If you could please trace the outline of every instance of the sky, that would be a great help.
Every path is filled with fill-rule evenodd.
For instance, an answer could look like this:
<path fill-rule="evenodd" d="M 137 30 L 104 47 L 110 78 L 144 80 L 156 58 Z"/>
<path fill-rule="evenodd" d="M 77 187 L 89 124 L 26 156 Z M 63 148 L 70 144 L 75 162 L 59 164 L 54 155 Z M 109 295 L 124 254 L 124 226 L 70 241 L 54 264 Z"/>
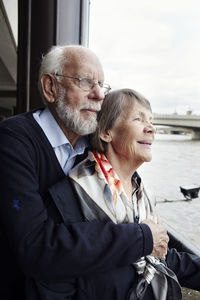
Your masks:
<path fill-rule="evenodd" d="M 99 0 L 90 0 L 90 33 L 89 46 L 99 57 L 103 65 L 105 73 L 105 81 L 111 85 L 112 89 L 125 88 L 132 88 L 144 95 L 151 103 L 154 112 L 164 114 L 172 113 L 185 114 L 188 110 L 192 110 L 194 114 L 200 115 L 200 0 L 194 0 Z"/>

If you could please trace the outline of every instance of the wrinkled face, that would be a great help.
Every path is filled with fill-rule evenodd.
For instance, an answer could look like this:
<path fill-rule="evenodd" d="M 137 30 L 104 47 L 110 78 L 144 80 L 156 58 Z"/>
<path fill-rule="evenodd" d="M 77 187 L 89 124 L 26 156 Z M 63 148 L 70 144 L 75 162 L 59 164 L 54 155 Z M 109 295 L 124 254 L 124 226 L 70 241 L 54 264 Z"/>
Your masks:
<path fill-rule="evenodd" d="M 126 114 L 120 116 L 112 130 L 109 131 L 112 137 L 111 145 L 117 155 L 123 158 L 134 161 L 138 168 L 143 162 L 151 161 L 152 157 L 151 150 L 151 146 L 153 142 L 154 138 L 155 131 L 152 122 L 152 114 L 150 110 L 149 110 L 138 102 L 135 102 L 134 106 L 128 110 Z"/>
<path fill-rule="evenodd" d="M 79 86 L 79 82 L 80 81 L 64 77 L 59 77 L 59 96 L 57 100 L 56 107 L 56 111 L 60 120 L 62 121 L 65 127 L 80 135 L 85 135 L 94 132 L 96 128 L 97 122 L 96 120 L 97 114 L 100 109 L 104 98 L 104 94 L 97 84 L 92 90 L 88 91 L 82 90 Z M 94 55 L 86 53 L 82 53 L 79 57 L 72 57 L 70 63 L 64 69 L 62 73 L 64 75 L 76 77 L 81 78 L 89 78 L 97 82 L 104 82 L 104 75 L 102 67 L 98 60 Z"/>

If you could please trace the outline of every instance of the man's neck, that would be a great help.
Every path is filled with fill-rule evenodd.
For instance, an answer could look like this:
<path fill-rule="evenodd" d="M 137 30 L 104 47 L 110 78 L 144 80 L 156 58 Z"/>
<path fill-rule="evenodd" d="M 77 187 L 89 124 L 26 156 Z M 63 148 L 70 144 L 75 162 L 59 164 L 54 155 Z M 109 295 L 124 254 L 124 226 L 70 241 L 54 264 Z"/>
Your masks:
<path fill-rule="evenodd" d="M 73 147 L 74 149 L 74 147 L 76 144 L 76 143 L 81 136 L 76 133 L 75 133 L 71 130 L 69 130 L 69 129 L 65 127 L 64 123 L 60 120 L 56 113 L 53 109 L 50 109 L 51 112 L 54 118 L 60 127 L 64 134 L 67 138 Z"/>

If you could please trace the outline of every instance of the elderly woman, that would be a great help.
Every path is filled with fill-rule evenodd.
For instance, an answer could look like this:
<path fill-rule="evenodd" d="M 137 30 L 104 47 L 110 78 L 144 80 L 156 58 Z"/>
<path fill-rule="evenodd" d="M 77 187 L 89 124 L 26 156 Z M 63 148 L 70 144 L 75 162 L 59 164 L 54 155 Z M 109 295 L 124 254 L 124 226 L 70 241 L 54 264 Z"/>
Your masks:
<path fill-rule="evenodd" d="M 151 204 L 143 187 L 142 181 L 137 172 L 138 167 L 145 162 L 149 162 L 152 158 L 151 147 L 154 140 L 155 130 L 152 124 L 152 113 L 149 101 L 135 91 L 130 89 L 123 89 L 109 93 L 104 101 L 102 108 L 98 116 L 98 126 L 96 131 L 91 137 L 92 151 L 89 151 L 88 158 L 82 162 L 69 172 L 69 176 L 75 189 L 80 201 L 82 211 L 87 221 L 99 220 L 104 221 L 111 221 L 116 223 L 141 222 L 146 219 L 151 219 L 157 222 L 157 217 L 153 210 Z M 166 299 L 168 291 L 167 282 L 172 279 L 177 288 L 174 300 L 181 299 L 181 294 L 177 278 L 174 273 L 165 267 L 162 271 L 157 270 L 152 266 L 155 264 L 164 267 L 161 263 L 152 256 L 149 256 L 132 263 L 136 271 L 141 277 L 139 284 L 129 291 L 128 299 L 143 299 L 145 293 L 145 299 Z M 155 298 L 152 298 L 146 288 L 151 281 Z M 113 288 L 102 284 L 101 289 L 111 289 Z"/>
<path fill-rule="evenodd" d="M 91 148 L 86 159 L 81 162 L 69 172 L 69 178 L 53 186 L 49 191 L 52 199 L 59 211 L 57 222 L 61 221 L 68 225 L 72 222 L 88 221 L 93 222 L 99 221 L 121 223 L 135 222 L 139 223 L 146 219 L 151 219 L 156 223 L 158 221 L 137 171 L 138 167 L 145 162 L 149 162 L 152 158 L 151 149 L 155 132 L 152 122 L 152 113 L 149 101 L 132 89 L 123 89 L 109 93 L 106 97 L 98 116 L 98 126 L 96 131 L 91 137 Z M 46 295 L 45 289 L 48 289 L 49 299 L 106 300 L 123 300 L 148 299 L 163 300 L 167 299 L 176 300 L 181 299 L 181 291 L 176 275 L 167 266 L 166 262 L 153 258 L 153 252 L 151 256 L 141 257 L 131 265 L 121 266 L 115 269 L 102 272 L 99 265 L 99 271 L 89 269 L 75 277 L 53 282 L 36 282 L 41 299 Z M 173 249 L 168 255 L 168 266 L 176 272 L 184 285 L 193 288 L 199 289 L 199 273 L 195 274 L 199 269 L 200 259 L 187 254 L 179 254 Z M 135 253 L 141 253 L 139 238 L 134 247 Z M 99 252 L 94 244 L 94 251 Z M 69 196 L 69 186 L 71 186 L 71 193 Z M 64 192 L 68 188 L 68 195 Z M 110 237 L 105 236 L 105 240 Z M 96 267 L 99 262 L 95 262 Z M 187 265 L 187 270 L 183 267 Z"/>
<path fill-rule="evenodd" d="M 91 138 L 92 149 L 89 153 L 88 158 L 70 172 L 69 175 L 79 196 L 83 212 L 87 220 L 99 219 L 104 220 L 111 220 L 116 223 L 133 222 L 140 222 L 146 218 L 154 218 L 152 208 L 146 195 L 143 191 L 141 180 L 136 171 L 142 163 L 151 161 L 152 157 L 151 150 L 151 146 L 154 140 L 155 131 L 152 122 L 152 114 L 150 104 L 146 99 L 133 90 L 127 89 L 112 92 L 106 96 L 106 98 L 98 117 L 98 126 L 96 131 Z"/>

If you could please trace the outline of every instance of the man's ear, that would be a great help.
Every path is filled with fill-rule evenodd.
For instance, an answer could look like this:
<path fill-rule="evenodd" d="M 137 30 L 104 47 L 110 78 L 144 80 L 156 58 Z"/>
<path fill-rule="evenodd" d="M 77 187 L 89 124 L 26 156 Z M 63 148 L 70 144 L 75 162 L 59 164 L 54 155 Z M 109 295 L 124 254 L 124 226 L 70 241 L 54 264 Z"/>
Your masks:
<path fill-rule="evenodd" d="M 40 80 L 41 82 L 41 83 L 43 94 L 45 98 L 48 103 L 54 103 L 57 99 L 58 93 L 58 89 L 57 82 L 55 78 L 52 74 L 46 73 L 45 75 L 44 73 Z"/>
<path fill-rule="evenodd" d="M 100 137 L 103 141 L 107 142 L 111 142 L 112 140 L 112 136 L 110 131 L 105 131 L 107 132 L 102 132 L 100 133 Z"/>

